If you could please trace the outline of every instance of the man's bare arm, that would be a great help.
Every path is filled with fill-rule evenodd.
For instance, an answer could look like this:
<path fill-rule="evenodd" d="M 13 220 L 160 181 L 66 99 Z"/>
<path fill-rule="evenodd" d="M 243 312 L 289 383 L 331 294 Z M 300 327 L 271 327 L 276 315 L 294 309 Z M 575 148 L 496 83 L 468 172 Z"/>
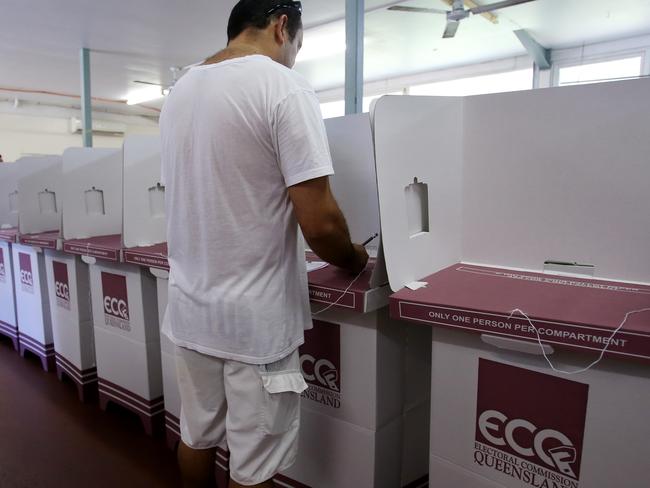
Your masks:
<path fill-rule="evenodd" d="M 344 217 L 331 191 L 328 177 L 320 177 L 292 186 L 288 190 L 297 219 L 307 242 L 312 250 L 323 260 L 338 267 L 349 270 L 353 273 L 359 273 L 366 266 L 368 255 L 364 247 L 351 242 L 349 230 Z"/>

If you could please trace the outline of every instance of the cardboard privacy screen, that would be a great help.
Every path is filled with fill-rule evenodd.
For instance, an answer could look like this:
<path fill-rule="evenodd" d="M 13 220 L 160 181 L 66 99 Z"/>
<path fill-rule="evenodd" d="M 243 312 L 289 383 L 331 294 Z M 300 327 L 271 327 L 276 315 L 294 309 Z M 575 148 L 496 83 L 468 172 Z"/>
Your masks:
<path fill-rule="evenodd" d="M 20 212 L 20 218 L 19 225 L 21 234 L 33 234 L 61 230 L 62 216 L 62 196 L 63 192 L 62 159 L 59 155 L 43 158 L 42 169 L 22 178 L 18 182 L 18 197 Z"/>
<path fill-rule="evenodd" d="M 463 261 L 541 271 L 546 260 L 594 265 L 594 276 L 598 278 L 650 283 L 649 244 L 650 240 L 650 139 L 647 134 L 650 123 L 650 79 L 472 97 L 466 100 L 464 120 Z"/>
<path fill-rule="evenodd" d="M 374 112 L 374 130 L 383 241 L 386 263 L 391 289 L 398 290 L 406 284 L 458 261 L 461 253 L 461 234 L 462 117 L 463 99 L 457 98 L 386 96 L 377 101 Z"/>
<path fill-rule="evenodd" d="M 333 192 L 346 218 L 353 242 L 362 243 L 376 233 L 382 234 L 379 215 L 379 199 L 376 182 L 377 180 L 374 155 L 374 147 L 369 114 L 361 114 L 329 119 L 325 123 L 335 174 L 330 180 Z M 381 246 L 381 237 L 378 237 L 368 245 L 369 253 L 377 255 L 378 260 L 370 280 L 371 287 L 376 287 L 386 283 L 385 268 L 382 253 L 378 251 Z"/>
<path fill-rule="evenodd" d="M 122 149 L 71 148 L 66 150 L 63 155 L 64 190 L 63 195 L 63 233 L 66 240 L 121 234 L 122 230 Z"/>
<path fill-rule="evenodd" d="M 457 262 L 543 271 L 547 261 L 586 264 L 595 278 L 650 283 L 648 247 L 650 240 L 650 163 L 650 138 L 646 137 L 650 119 L 650 79 L 628 81 L 469 97 L 463 99 L 438 97 L 384 97 L 377 103 L 374 116 L 377 166 L 382 225 L 389 278 L 393 291 Z M 430 215 L 422 215 L 427 207 Z"/>
<path fill-rule="evenodd" d="M 0 228 L 17 228 L 19 224 L 19 201 L 18 180 L 53 163 L 50 156 L 42 156 L 40 157 L 28 157 L 22 158 L 14 163 L 6 163 L 0 164 Z"/>
<path fill-rule="evenodd" d="M 125 248 L 148 246 L 166 241 L 165 199 L 165 188 L 161 181 L 160 139 L 157 135 L 148 136 L 144 135 L 126 137 L 124 144 L 124 235 L 123 233 Z"/>
<path fill-rule="evenodd" d="M 0 165 L 0 228 L 6 229 L 18 227 L 18 190 L 17 186 L 18 178 L 16 163 L 5 163 Z"/>

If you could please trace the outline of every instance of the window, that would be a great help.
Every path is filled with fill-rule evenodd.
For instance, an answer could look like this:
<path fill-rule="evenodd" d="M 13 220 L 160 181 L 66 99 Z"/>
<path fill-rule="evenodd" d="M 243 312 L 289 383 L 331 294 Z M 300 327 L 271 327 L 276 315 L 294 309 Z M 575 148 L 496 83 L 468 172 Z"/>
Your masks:
<path fill-rule="evenodd" d="M 407 92 L 411 95 L 446 96 L 463 96 L 533 89 L 533 69 L 525 69 L 498 73 L 412 86 L 408 89 L 366 96 L 363 99 L 363 112 L 369 112 L 372 102 L 384 95 L 402 95 Z M 324 119 L 345 115 L 345 104 L 344 99 L 332 102 L 321 103 L 321 109 Z"/>
<path fill-rule="evenodd" d="M 574 66 L 561 67 L 559 70 L 558 83 L 561 86 L 593 83 L 619 80 L 629 78 L 639 77 L 642 73 L 642 56 L 612 60 Z"/>
<path fill-rule="evenodd" d="M 326 119 L 335 117 L 339 117 L 345 115 L 345 104 L 344 100 L 334 102 L 322 103 L 320 105 L 323 118 Z"/>
<path fill-rule="evenodd" d="M 526 90 L 532 89 L 533 83 L 533 69 L 520 70 L 493 74 L 446 81 L 414 86 L 410 87 L 409 94 L 414 95 L 443 96 L 464 96 Z"/>
<path fill-rule="evenodd" d="M 342 99 L 341 101 L 330 102 L 321 104 L 321 109 L 324 119 L 341 116 L 345 115 L 345 103 Z M 387 95 L 403 95 L 403 91 L 398 91 L 389 93 L 363 97 L 363 112 L 369 112 L 371 103 L 382 96 Z"/>
<path fill-rule="evenodd" d="M 363 102 L 363 112 L 368 112 L 370 111 L 370 107 L 373 101 L 380 98 L 385 95 L 402 95 L 405 93 L 402 91 L 395 91 L 397 92 L 393 92 L 376 95 L 364 97 Z"/>

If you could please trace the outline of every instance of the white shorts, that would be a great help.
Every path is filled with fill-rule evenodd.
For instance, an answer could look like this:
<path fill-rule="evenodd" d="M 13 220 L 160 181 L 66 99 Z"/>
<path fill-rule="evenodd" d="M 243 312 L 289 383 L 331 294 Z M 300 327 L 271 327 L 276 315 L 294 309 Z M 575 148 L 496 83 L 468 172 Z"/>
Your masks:
<path fill-rule="evenodd" d="M 207 449 L 226 446 L 230 452 L 230 477 L 236 482 L 244 486 L 262 483 L 293 464 L 297 453 L 300 418 L 300 395 L 307 387 L 300 369 L 298 350 L 278 362 L 267 365 L 252 365 L 213 357 L 176 346 L 176 364 L 182 405 L 180 419 L 181 440 L 188 446 L 195 449 Z"/>

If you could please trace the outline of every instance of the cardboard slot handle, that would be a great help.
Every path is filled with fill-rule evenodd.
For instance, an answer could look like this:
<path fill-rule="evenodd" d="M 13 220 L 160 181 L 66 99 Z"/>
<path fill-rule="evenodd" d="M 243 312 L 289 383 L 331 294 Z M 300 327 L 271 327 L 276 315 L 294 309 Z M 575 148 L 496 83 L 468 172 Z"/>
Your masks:
<path fill-rule="evenodd" d="M 405 195 L 407 206 L 409 236 L 412 238 L 424 233 L 429 233 L 429 208 L 428 185 L 418 181 L 418 178 L 414 178 L 413 183 L 409 185 L 405 188 Z"/>
<path fill-rule="evenodd" d="M 148 189 L 149 197 L 149 201 L 150 213 L 153 218 L 164 218 L 165 214 L 165 187 L 158 182 L 157 185 Z"/>
<path fill-rule="evenodd" d="M 532 355 L 542 356 L 545 352 L 547 356 L 554 353 L 553 347 L 547 344 L 543 344 L 543 351 L 538 342 L 532 342 L 485 334 L 481 334 L 481 341 L 496 348 L 505 350 L 519 352 Z"/>
<path fill-rule="evenodd" d="M 57 207 L 56 196 L 55 192 L 50 191 L 46 189 L 38 194 L 40 214 L 45 215 L 57 214 Z"/>
<path fill-rule="evenodd" d="M 561 273 L 582 276 L 587 276 L 591 277 L 595 276 L 595 266 L 591 264 L 583 264 L 576 262 L 552 260 L 548 260 L 544 262 L 544 271 L 551 273 Z"/>
<path fill-rule="evenodd" d="M 99 190 L 92 186 L 92 189 L 85 192 L 85 199 L 86 211 L 88 215 L 105 215 L 104 195 L 102 190 Z"/>
<path fill-rule="evenodd" d="M 10 194 L 9 195 L 9 205 L 10 213 L 18 213 L 18 191 L 15 191 Z"/>
<path fill-rule="evenodd" d="M 151 271 L 152 275 L 158 279 L 164 280 L 168 280 L 169 278 L 169 273 L 168 271 L 155 268 L 150 268 L 150 273 Z"/>

